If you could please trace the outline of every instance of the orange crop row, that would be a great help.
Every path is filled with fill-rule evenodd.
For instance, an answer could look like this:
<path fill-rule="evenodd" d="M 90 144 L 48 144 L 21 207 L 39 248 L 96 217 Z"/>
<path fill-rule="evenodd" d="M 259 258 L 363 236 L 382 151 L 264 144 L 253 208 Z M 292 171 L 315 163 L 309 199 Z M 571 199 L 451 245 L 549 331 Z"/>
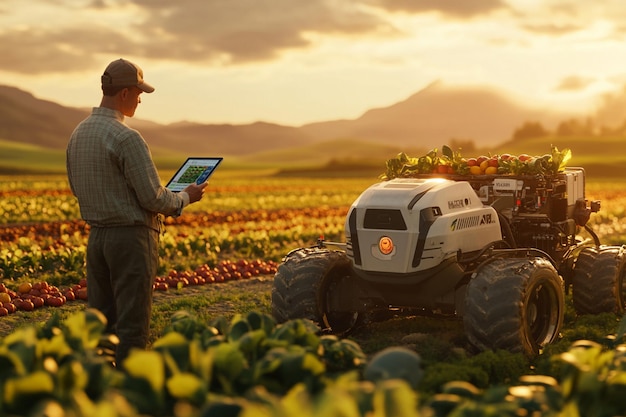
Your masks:
<path fill-rule="evenodd" d="M 212 268 L 208 265 L 204 264 L 198 267 L 193 271 L 184 271 L 170 270 L 167 275 L 157 277 L 153 288 L 158 291 L 166 291 L 171 288 L 178 288 L 216 283 L 220 283 L 234 280 L 247 279 L 261 275 L 271 275 L 275 274 L 278 266 L 277 262 L 257 259 L 252 261 L 242 260 L 235 262 L 228 260 L 223 260 L 216 266 Z"/>
<path fill-rule="evenodd" d="M 153 287 L 154 291 L 167 291 L 171 289 L 178 289 L 189 286 L 197 286 L 250 278 L 261 275 L 270 275 L 275 274 L 278 266 L 276 262 L 257 259 L 252 261 L 242 260 L 235 262 L 228 260 L 221 261 L 217 266 L 211 267 L 206 264 L 200 266 L 193 271 L 182 271 L 172 270 L 165 276 L 156 277 Z M 80 300 L 87 300 L 87 280 L 83 278 L 78 284 L 62 288 L 52 285 L 45 281 L 39 281 L 34 283 L 23 282 L 14 290 L 8 288 L 0 282 L 0 317 L 19 311 L 31 311 L 43 307 L 61 307 L 69 301 Z"/>
<path fill-rule="evenodd" d="M 78 299 L 87 300 L 86 285 L 86 280 L 82 279 L 80 283 L 70 287 L 62 288 L 52 285 L 45 281 L 36 282 L 33 284 L 29 282 L 22 282 L 15 291 L 10 289 L 0 282 L 0 316 L 4 316 L 19 311 L 31 311 L 45 306 L 52 307 L 61 307 L 68 301 L 72 301 Z"/>
<path fill-rule="evenodd" d="M 203 212 L 195 212 L 185 213 L 177 218 L 168 217 L 165 221 L 166 226 L 179 226 L 210 227 L 211 225 L 227 223 L 232 224 L 264 221 L 285 220 L 300 217 L 310 218 L 314 219 L 337 216 L 344 217 L 348 211 L 348 207 L 333 208 L 324 207 L 318 208 L 281 209 L 271 210 L 258 210 Z M 75 233 L 86 233 L 90 227 L 81 220 L 72 220 L 70 221 L 55 221 L 43 223 L 36 223 L 25 225 L 9 225 L 0 227 L 0 241 L 9 242 L 16 241 L 24 236 L 32 239 L 46 237 L 57 239 L 64 235 L 71 235 Z"/>

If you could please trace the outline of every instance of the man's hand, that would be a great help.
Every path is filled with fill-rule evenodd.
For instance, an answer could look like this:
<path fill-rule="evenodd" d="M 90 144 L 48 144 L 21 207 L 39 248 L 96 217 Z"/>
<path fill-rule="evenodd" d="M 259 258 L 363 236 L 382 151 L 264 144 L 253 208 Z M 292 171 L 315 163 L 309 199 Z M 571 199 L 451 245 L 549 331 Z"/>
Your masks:
<path fill-rule="evenodd" d="M 186 187 L 183 191 L 187 193 L 189 197 L 189 204 L 199 201 L 203 196 L 205 187 L 207 186 L 208 182 L 203 182 L 205 183 L 199 184 L 193 183 Z"/>

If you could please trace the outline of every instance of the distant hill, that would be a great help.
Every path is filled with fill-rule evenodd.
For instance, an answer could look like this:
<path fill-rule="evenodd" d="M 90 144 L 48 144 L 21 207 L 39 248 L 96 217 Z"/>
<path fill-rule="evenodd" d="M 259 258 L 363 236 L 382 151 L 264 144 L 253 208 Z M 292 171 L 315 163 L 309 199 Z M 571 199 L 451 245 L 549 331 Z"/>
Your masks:
<path fill-rule="evenodd" d="M 245 125 L 206 125 L 191 123 L 180 123 L 165 125 L 134 118 L 127 118 L 128 124 L 141 130 L 142 134 L 150 144 L 154 152 L 175 152 L 183 154 L 223 154 L 232 155 L 245 154 L 309 143 L 310 139 L 296 128 L 261 122 Z M 0 140 L 35 145 L 51 149 L 65 149 L 69 137 L 75 126 L 89 114 L 90 110 L 65 107 L 52 102 L 35 98 L 32 94 L 13 87 L 0 86 Z"/>
<path fill-rule="evenodd" d="M 31 94 L 13 87 L 0 86 L 0 139 L 19 143 L 36 145 L 52 149 L 65 149 L 69 135 L 73 130 L 77 123 L 85 117 L 86 111 L 65 107 L 49 101 L 38 99 Z"/>
<path fill-rule="evenodd" d="M 295 147 L 272 151 L 266 151 L 243 157 L 240 160 L 252 163 L 265 163 L 269 165 L 297 166 L 304 165 L 318 165 L 320 161 L 335 160 L 350 161 L 361 164 L 377 163 L 395 156 L 402 151 L 414 153 L 421 153 L 427 149 L 408 149 L 392 144 L 383 144 L 375 142 L 352 139 L 334 139 L 326 141 L 317 142 L 295 148 Z"/>
<path fill-rule="evenodd" d="M 478 88 L 451 88 L 439 83 L 435 83 L 391 106 L 369 110 L 355 120 L 334 120 L 297 126 L 287 126 L 262 122 L 241 125 L 225 124 L 206 124 L 182 122 L 165 125 L 137 118 L 127 118 L 127 124 L 140 130 L 150 145 L 153 154 L 164 166 L 173 167 L 184 155 L 221 155 L 238 164 L 277 164 L 281 166 L 319 165 L 338 160 L 367 160 L 386 159 L 400 151 L 418 152 L 448 144 L 453 140 L 464 142 L 472 141 L 479 148 L 491 148 L 510 139 L 514 130 L 527 121 L 538 122 L 550 129 L 571 115 L 524 107 L 499 92 Z M 78 123 L 87 116 L 90 110 L 65 107 L 49 101 L 38 99 L 30 93 L 14 87 L 0 86 L 0 140 L 10 143 L 35 145 L 43 149 L 58 151 L 64 150 L 71 132 Z M 5 154 L 4 164 L 11 156 Z M 10 146 L 4 146 L 6 153 Z"/>
<path fill-rule="evenodd" d="M 448 87 L 437 81 L 403 101 L 388 107 L 369 110 L 356 120 L 342 120 L 309 124 L 301 127 L 311 137 L 319 139 L 330 139 L 338 137 L 348 137 L 412 147 L 435 147 L 448 142 L 452 139 L 471 140 L 482 146 L 491 146 L 505 141 L 511 138 L 513 131 L 527 121 L 538 122 L 548 128 L 552 128 L 559 122 L 571 116 L 565 113 L 525 107 L 514 102 L 498 92 L 476 87 L 472 88 L 452 88 Z"/>
<path fill-rule="evenodd" d="M 248 155 L 260 152 L 270 151 L 306 145 L 313 142 L 312 138 L 297 128 L 268 123 L 260 122 L 245 125 L 217 124 L 178 123 L 164 126 L 152 123 L 143 123 L 142 127 L 134 120 L 128 120 L 128 124 L 138 128 L 151 146 L 167 149 L 171 149 L 188 154 L 225 155 Z"/>
<path fill-rule="evenodd" d="M 27 174 L 58 174 L 65 173 L 65 152 L 59 149 L 52 149 L 30 144 L 22 144 L 15 142 L 9 142 L 0 140 L 0 175 Z"/>
<path fill-rule="evenodd" d="M 603 136 L 590 138 L 586 136 L 560 136 L 548 135 L 541 137 L 505 142 L 491 149 L 494 154 L 510 153 L 515 155 L 523 153 L 534 155 L 541 155 L 549 153 L 552 144 L 560 150 L 571 149 L 572 157 L 567 166 L 574 166 L 583 167 L 590 177 L 620 177 L 626 165 L 626 139 L 622 136 Z"/>

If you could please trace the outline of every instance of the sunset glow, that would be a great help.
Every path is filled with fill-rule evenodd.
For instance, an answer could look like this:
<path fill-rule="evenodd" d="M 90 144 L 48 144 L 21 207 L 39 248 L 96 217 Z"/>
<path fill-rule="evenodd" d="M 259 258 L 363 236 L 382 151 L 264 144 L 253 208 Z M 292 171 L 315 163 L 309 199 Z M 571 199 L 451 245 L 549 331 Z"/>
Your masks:
<path fill-rule="evenodd" d="M 0 84 L 18 87 L 35 95 L 68 106 L 91 107 L 100 103 L 99 76 L 110 60 L 123 56 L 142 66 L 147 81 L 156 87 L 155 94 L 145 95 L 136 117 L 166 123 L 186 120 L 207 123 L 244 123 L 263 121 L 294 125 L 310 122 L 359 117 L 367 109 L 387 106 L 401 101 L 437 80 L 448 86 L 477 85 L 503 90 L 517 99 L 539 107 L 556 106 L 563 109 L 593 112 L 602 94 L 613 93 L 618 101 L 626 82 L 625 26 L 626 10 L 621 0 L 578 1 L 572 0 L 190 0 L 171 2 L 144 0 L 31 0 L 6 0 L 0 3 Z"/>

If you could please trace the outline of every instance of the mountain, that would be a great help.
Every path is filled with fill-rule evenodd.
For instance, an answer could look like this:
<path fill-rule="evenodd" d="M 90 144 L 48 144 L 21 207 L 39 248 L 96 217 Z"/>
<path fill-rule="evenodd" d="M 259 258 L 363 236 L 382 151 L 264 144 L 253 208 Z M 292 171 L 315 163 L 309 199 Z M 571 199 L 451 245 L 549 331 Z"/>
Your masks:
<path fill-rule="evenodd" d="M 298 144 L 306 144 L 311 140 L 296 128 L 261 122 L 245 125 L 206 125 L 191 123 L 180 123 L 165 125 L 133 118 L 126 118 L 127 123 L 131 126 L 140 129 L 143 135 L 153 148 L 164 151 L 171 150 L 188 154 L 245 154 L 282 148 Z M 14 142 L 31 144 L 52 149 L 65 149 L 69 137 L 75 126 L 89 114 L 90 110 L 65 107 L 52 102 L 35 98 L 32 94 L 13 87 L 0 86 L 0 139 Z"/>
<path fill-rule="evenodd" d="M 65 148 L 69 136 L 78 122 L 85 117 L 86 111 L 72 108 L 68 108 L 52 102 L 35 98 L 33 95 L 13 87 L 0 86 L 0 139 L 21 143 L 31 144 L 53 149 Z"/>
<path fill-rule="evenodd" d="M 480 88 L 451 88 L 439 83 L 435 83 L 392 106 L 369 110 L 355 120 L 338 120 L 307 124 L 299 127 L 260 122 L 242 125 L 224 124 L 204 124 L 184 122 L 165 125 L 135 118 L 127 118 L 127 123 L 141 131 L 155 153 L 163 155 L 175 152 L 179 154 L 205 154 L 249 157 L 262 153 L 267 157 L 269 153 L 294 155 L 297 149 L 324 142 L 331 144 L 335 140 L 349 140 L 354 144 L 354 157 L 359 158 L 362 148 L 375 144 L 387 146 L 391 149 L 429 149 L 447 143 L 452 139 L 475 142 L 481 146 L 490 146 L 509 140 L 514 130 L 528 121 L 540 122 L 548 129 L 572 115 L 530 108 L 520 105 L 499 92 Z M 61 150 L 65 148 L 69 136 L 78 122 L 88 115 L 89 109 L 68 108 L 49 101 L 41 100 L 29 93 L 13 87 L 0 86 L 0 140 L 37 145 L 45 148 Z M 338 156 L 333 153 L 334 146 L 324 146 L 329 159 Z"/>
<path fill-rule="evenodd" d="M 146 124 L 142 127 L 134 121 L 129 120 L 128 124 L 139 129 L 150 145 L 162 148 L 173 148 L 188 154 L 199 154 L 246 155 L 298 146 L 306 145 L 312 142 L 311 138 L 297 128 L 262 122 L 242 125 L 222 124 L 216 124 L 178 123 L 164 126 L 151 123 Z"/>
<path fill-rule="evenodd" d="M 499 92 L 477 87 L 457 88 L 446 87 L 442 82 L 436 82 L 403 101 L 388 107 L 369 110 L 355 120 L 343 120 L 310 124 L 300 127 L 308 136 L 323 140 L 338 137 L 348 137 L 390 143 L 405 146 L 433 148 L 448 143 L 451 139 L 470 140 L 482 146 L 490 146 L 509 140 L 514 130 L 528 121 L 540 122 L 546 127 L 552 128 L 559 122 L 571 116 L 567 114 L 526 107 L 516 103 Z"/>

